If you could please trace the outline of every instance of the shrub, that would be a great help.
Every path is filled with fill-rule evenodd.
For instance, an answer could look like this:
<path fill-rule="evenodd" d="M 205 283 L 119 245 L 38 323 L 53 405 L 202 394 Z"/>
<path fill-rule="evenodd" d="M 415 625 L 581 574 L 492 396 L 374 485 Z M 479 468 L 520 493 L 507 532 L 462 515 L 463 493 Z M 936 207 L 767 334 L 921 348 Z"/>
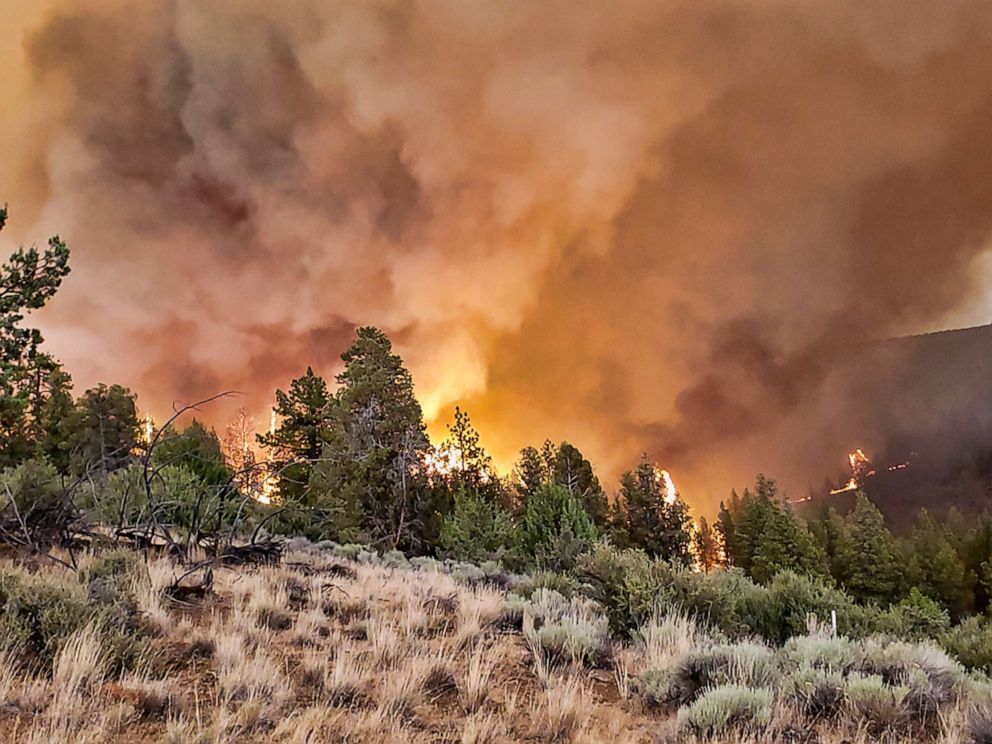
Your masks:
<path fill-rule="evenodd" d="M 707 691 L 692 704 L 679 710 L 677 719 L 678 731 L 684 735 L 693 735 L 704 738 L 710 738 L 734 732 L 745 733 L 760 732 L 768 726 L 772 717 L 773 694 L 771 690 L 763 688 L 754 689 L 740 685 L 733 684 L 716 687 Z"/>
<path fill-rule="evenodd" d="M 536 633 L 536 644 L 544 653 L 548 663 L 570 662 L 593 666 L 599 666 L 610 657 L 610 644 L 607 620 L 603 617 L 580 611 L 573 611 L 565 614 L 556 620 L 545 624 Z"/>
<path fill-rule="evenodd" d="M 0 638 L 7 649 L 31 655 L 45 669 L 49 669 L 61 648 L 72 634 L 80 630 L 95 618 L 98 608 L 88 601 L 84 590 L 76 582 L 31 574 L 17 569 L 2 569 L 0 573 L 0 604 L 2 611 L 0 618 Z M 28 657 L 25 661 L 29 665 L 32 659 Z"/>
<path fill-rule="evenodd" d="M 587 584 L 586 593 L 606 610 L 611 629 L 617 634 L 628 635 L 638 626 L 649 620 L 658 607 L 676 605 L 676 595 L 671 591 L 674 584 L 672 570 L 663 560 L 650 558 L 642 551 L 634 549 L 619 550 L 607 542 L 596 543 L 591 551 L 579 559 L 576 568 L 579 579 Z"/>
<path fill-rule="evenodd" d="M 860 644 L 847 638 L 818 633 L 812 633 L 807 635 L 795 636 L 787 641 L 778 654 L 780 664 L 787 671 L 809 668 L 831 672 L 838 672 L 845 675 L 860 665 L 864 657 L 864 652 Z"/>
<path fill-rule="evenodd" d="M 453 511 L 445 518 L 441 528 L 438 546 L 443 553 L 462 561 L 479 562 L 492 558 L 497 558 L 512 550 L 515 542 L 515 527 L 509 513 L 498 504 L 474 492 L 460 490 L 455 494 Z"/>
<path fill-rule="evenodd" d="M 813 720 L 832 717 L 842 708 L 845 698 L 845 678 L 841 673 L 828 669 L 809 666 L 803 666 L 785 676 L 782 685 L 782 694 L 785 700 L 791 703 L 807 718 Z"/>
<path fill-rule="evenodd" d="M 11 512 L 11 519 L 15 508 L 20 520 L 36 540 L 44 542 L 65 526 L 73 515 L 72 503 L 61 484 L 58 473 L 52 464 L 42 459 L 30 459 L 15 468 L 4 470 L 0 475 L 3 487 L 0 491 L 0 509 Z"/>
<path fill-rule="evenodd" d="M 909 711 L 904 703 L 909 690 L 902 686 L 889 686 L 880 675 L 854 673 L 847 679 L 845 708 L 849 727 L 853 730 L 864 728 L 874 735 L 879 736 L 904 730 L 909 722 Z"/>
<path fill-rule="evenodd" d="M 940 638 L 940 644 L 962 664 L 969 669 L 976 669 L 992 675 L 992 624 L 985 618 L 975 616 L 965 620 L 947 631 Z"/>
<path fill-rule="evenodd" d="M 530 598 L 536 590 L 543 588 L 552 590 L 566 597 L 570 597 L 577 591 L 578 583 L 574 577 L 565 573 L 546 571 L 538 571 L 524 578 L 514 589 L 514 593 L 526 599 Z"/>
<path fill-rule="evenodd" d="M 668 668 L 648 670 L 635 687 L 651 706 L 684 705 L 693 701 L 706 689 L 718 686 L 735 685 L 754 687 L 765 687 L 772 683 L 776 676 L 773 653 L 765 646 L 747 642 L 733 645 L 715 645 L 697 649 L 685 655 Z"/>
<path fill-rule="evenodd" d="M 923 595 L 914 586 L 909 596 L 880 615 L 877 629 L 905 640 L 921 640 L 939 637 L 948 631 L 951 623 L 948 611 L 935 601 Z"/>
<path fill-rule="evenodd" d="M 518 612 L 530 620 L 522 624 L 534 653 L 541 653 L 543 663 L 552 665 L 565 662 L 571 662 L 594 666 L 602 664 L 610 657 L 611 648 L 608 621 L 594 602 L 582 597 L 574 597 L 567 599 L 552 589 L 539 588 L 535 591 L 529 601 L 514 597 L 504 609 L 501 618 L 505 625 L 508 615 L 514 615 Z"/>

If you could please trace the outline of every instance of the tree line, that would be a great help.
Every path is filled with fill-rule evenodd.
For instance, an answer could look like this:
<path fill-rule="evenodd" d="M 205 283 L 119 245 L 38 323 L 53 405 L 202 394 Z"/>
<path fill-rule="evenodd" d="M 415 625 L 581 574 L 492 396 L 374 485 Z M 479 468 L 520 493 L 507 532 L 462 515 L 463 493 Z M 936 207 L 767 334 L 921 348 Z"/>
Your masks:
<path fill-rule="evenodd" d="M 497 474 L 466 411 L 457 408 L 445 442 L 431 444 L 411 375 L 385 333 L 374 327 L 359 328 L 332 386 L 311 368 L 275 394 L 276 427 L 256 439 L 263 456 L 256 461 L 253 447 L 224 447 L 220 436 L 195 418 L 182 428 L 176 419 L 152 436 L 143 431 L 135 395 L 122 385 L 98 385 L 74 398 L 70 375 L 42 348 L 41 334 L 24 326 L 26 315 L 51 300 L 69 270 L 67 246 L 55 236 L 45 249 L 18 249 L 0 271 L 0 462 L 4 513 L 17 517 L 0 524 L 0 538 L 28 531 L 68 497 L 90 518 L 124 528 L 154 522 L 191 535 L 211 531 L 278 533 L 475 562 L 497 560 L 512 568 L 535 566 L 564 571 L 602 541 L 704 572 L 730 567 L 765 585 L 784 569 L 805 573 L 840 588 L 860 602 L 887 606 L 907 601 L 949 613 L 952 618 L 988 612 L 992 595 L 992 517 L 966 523 L 953 512 L 943 521 L 921 511 L 911 535 L 894 537 L 879 512 L 863 494 L 846 517 L 830 509 L 805 520 L 792 511 L 772 479 L 759 474 L 754 488 L 728 497 L 714 523 L 692 518 L 688 508 L 647 456 L 622 476 L 613 498 L 609 498 L 588 459 L 569 441 L 523 448 L 510 475 Z M 263 477 L 274 499 L 267 505 L 254 500 Z M 0 209 L 0 229 L 8 215 Z"/>

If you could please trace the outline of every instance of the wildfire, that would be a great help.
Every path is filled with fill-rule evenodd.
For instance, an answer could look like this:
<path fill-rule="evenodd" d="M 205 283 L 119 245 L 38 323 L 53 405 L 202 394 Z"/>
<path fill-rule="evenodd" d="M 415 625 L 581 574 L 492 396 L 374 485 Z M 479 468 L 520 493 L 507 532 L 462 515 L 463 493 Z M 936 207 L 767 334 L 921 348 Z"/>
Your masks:
<path fill-rule="evenodd" d="M 155 431 L 152 417 L 150 413 L 146 413 L 143 422 L 141 432 L 141 443 L 146 447 L 150 445 L 154 436 Z"/>
<path fill-rule="evenodd" d="M 450 475 L 464 466 L 464 459 L 462 453 L 455 446 L 433 447 L 423 457 L 423 468 L 428 475 L 442 477 Z"/>
<path fill-rule="evenodd" d="M 870 459 L 862 448 L 857 448 L 847 455 L 851 469 L 851 476 L 847 483 L 842 487 L 830 491 L 831 494 L 837 494 L 857 490 L 863 486 L 865 479 L 874 475 L 876 471 L 873 467 Z"/>
<path fill-rule="evenodd" d="M 260 491 L 257 496 L 259 503 L 266 505 L 272 504 L 275 498 L 276 480 L 272 465 L 272 455 L 270 451 L 267 457 Z M 277 423 L 276 412 L 273 408 L 270 414 L 270 420 L 269 433 L 271 437 L 275 432 Z"/>
<path fill-rule="evenodd" d="M 664 499 L 665 503 L 670 505 L 675 503 L 679 496 L 678 490 L 669 472 L 665 469 L 654 467 L 655 478 L 661 485 L 664 491 Z"/>

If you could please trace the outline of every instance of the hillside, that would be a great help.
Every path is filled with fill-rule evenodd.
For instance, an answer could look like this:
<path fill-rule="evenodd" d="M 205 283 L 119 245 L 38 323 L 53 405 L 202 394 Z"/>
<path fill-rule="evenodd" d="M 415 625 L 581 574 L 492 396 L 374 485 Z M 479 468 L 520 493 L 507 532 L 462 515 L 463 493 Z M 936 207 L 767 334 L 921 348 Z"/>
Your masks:
<path fill-rule="evenodd" d="M 738 640 L 663 602 L 629 639 L 608 630 L 616 613 L 583 596 L 563 574 L 528 578 L 468 565 L 371 553 L 356 546 L 313 545 L 297 539 L 279 564 L 252 568 L 201 565 L 186 577 L 196 587 L 213 577 L 202 597 L 190 589 L 182 602 L 166 596 L 183 569 L 160 557 L 147 562 L 120 550 L 82 557 L 77 578 L 60 567 L 2 567 L 0 588 L 6 596 L 5 634 L 25 632 L 17 653 L 4 655 L 0 669 L 0 739 L 30 742 L 463 742 L 752 742 L 990 741 L 992 712 L 974 704 L 988 697 L 988 685 L 933 645 L 836 637 L 811 614 L 805 634 L 799 629 L 779 647 L 751 636 Z M 771 606 L 778 606 L 790 580 L 771 591 Z M 840 625 L 854 631 L 855 617 L 841 609 Z M 94 606 L 112 610 L 86 622 Z M 18 622 L 29 616 L 38 620 L 32 631 Z M 746 597 L 746 583 L 727 596 Z"/>

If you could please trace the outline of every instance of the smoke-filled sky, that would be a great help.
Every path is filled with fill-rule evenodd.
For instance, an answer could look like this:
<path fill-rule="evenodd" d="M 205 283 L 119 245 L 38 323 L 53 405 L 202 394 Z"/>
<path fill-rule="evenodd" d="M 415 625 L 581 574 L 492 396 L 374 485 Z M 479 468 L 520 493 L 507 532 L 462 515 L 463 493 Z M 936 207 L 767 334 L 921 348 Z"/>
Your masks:
<path fill-rule="evenodd" d="M 710 504 L 763 469 L 803 488 L 813 463 L 839 463 L 852 445 L 841 405 L 829 398 L 830 360 L 864 339 L 990 321 L 992 194 L 992 7 L 987 2 L 880 0 L 823 3 L 635 0 L 613 3 L 542 0 L 533 2 L 262 0 L 5 0 L 0 34 L 0 199 L 10 203 L 11 220 L 0 241 L 3 251 L 57 232 L 71 243 L 73 274 L 40 320 L 49 346 L 83 388 L 98 381 L 124 381 L 157 417 L 172 404 L 235 388 L 263 422 L 274 391 L 310 364 L 330 378 L 357 325 L 374 324 L 389 332 L 414 374 L 419 396 L 437 431 L 456 403 L 467 409 L 502 465 L 523 445 L 567 437 L 598 465 L 608 482 L 646 451 L 671 468 L 690 502 Z"/>

